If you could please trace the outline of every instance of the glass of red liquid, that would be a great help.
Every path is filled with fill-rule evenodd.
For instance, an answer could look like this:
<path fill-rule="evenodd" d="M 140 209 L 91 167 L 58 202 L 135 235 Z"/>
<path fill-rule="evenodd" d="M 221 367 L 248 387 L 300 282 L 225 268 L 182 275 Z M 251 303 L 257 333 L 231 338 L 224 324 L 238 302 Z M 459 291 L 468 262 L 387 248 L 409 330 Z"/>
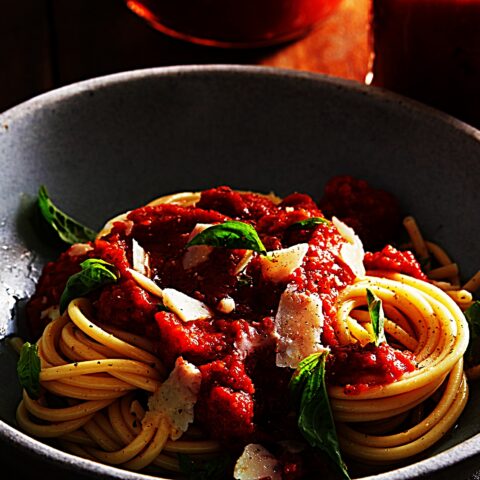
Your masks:
<path fill-rule="evenodd" d="M 199 44 L 224 47 L 257 47 L 271 45 L 294 39 L 308 32 L 314 25 L 327 17 L 342 0 L 125 0 L 128 7 L 134 12 L 145 19 L 155 28 L 171 36 Z"/>
<path fill-rule="evenodd" d="M 480 0 L 373 0 L 372 23 L 374 54 L 372 69 L 372 83 L 395 91 L 433 106 L 474 125 L 480 128 Z"/>

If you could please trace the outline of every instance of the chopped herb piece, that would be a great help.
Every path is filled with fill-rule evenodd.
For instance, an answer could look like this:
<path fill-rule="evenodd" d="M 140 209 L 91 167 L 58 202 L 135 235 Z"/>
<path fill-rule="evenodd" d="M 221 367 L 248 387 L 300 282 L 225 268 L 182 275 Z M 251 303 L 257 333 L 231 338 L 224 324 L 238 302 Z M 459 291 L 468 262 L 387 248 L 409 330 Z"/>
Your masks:
<path fill-rule="evenodd" d="M 256 251 L 263 255 L 266 255 L 266 250 L 255 229 L 250 225 L 243 222 L 230 220 L 232 221 L 227 221 L 222 224 L 212 226 L 207 228 L 194 237 L 186 246 L 203 245 L 233 249 L 242 249 Z"/>
<path fill-rule="evenodd" d="M 117 270 L 115 266 L 100 259 L 88 259 L 80 264 L 82 270 L 69 278 L 61 297 L 60 302 L 60 313 L 62 313 L 67 309 L 69 302 L 75 298 L 84 296 L 102 286 L 116 282 L 119 278 Z"/>
<path fill-rule="evenodd" d="M 366 289 L 367 295 L 368 310 L 371 321 L 373 331 L 374 335 L 374 341 L 373 343 L 377 346 L 386 341 L 384 329 L 384 322 L 385 318 L 381 299 L 376 296 L 370 289 Z"/>
<path fill-rule="evenodd" d="M 467 350 L 465 354 L 467 361 L 470 363 L 476 360 L 476 357 L 480 357 L 480 301 L 476 300 L 464 313 L 466 318 L 469 326 L 470 333 L 470 337 L 469 344 Z"/>
<path fill-rule="evenodd" d="M 41 364 L 38 352 L 38 348 L 36 344 L 30 344 L 29 342 L 25 342 L 21 350 L 19 360 L 17 364 L 17 373 L 20 384 L 27 392 L 30 397 L 34 399 L 38 398 L 40 394 L 40 376 Z"/>
<path fill-rule="evenodd" d="M 307 219 L 293 223 L 292 224 L 288 226 L 288 228 L 295 229 L 308 229 L 315 228 L 317 225 L 322 224 L 330 225 L 331 223 L 330 221 L 325 218 L 321 217 L 314 217 Z"/>
<path fill-rule="evenodd" d="M 81 224 L 64 213 L 57 207 L 52 202 L 44 185 L 42 185 L 39 190 L 38 195 L 38 205 L 43 216 L 49 225 L 51 225 L 58 234 L 61 239 L 68 244 L 83 243 L 94 240 L 97 234 L 96 232 Z"/>
<path fill-rule="evenodd" d="M 339 445 L 325 382 L 325 370 L 328 351 L 311 355 L 302 360 L 291 379 L 289 386 L 290 392 L 298 411 L 298 426 L 301 433 L 312 447 L 318 448 L 326 453 L 338 467 L 344 479 L 350 478 L 340 452 Z"/>

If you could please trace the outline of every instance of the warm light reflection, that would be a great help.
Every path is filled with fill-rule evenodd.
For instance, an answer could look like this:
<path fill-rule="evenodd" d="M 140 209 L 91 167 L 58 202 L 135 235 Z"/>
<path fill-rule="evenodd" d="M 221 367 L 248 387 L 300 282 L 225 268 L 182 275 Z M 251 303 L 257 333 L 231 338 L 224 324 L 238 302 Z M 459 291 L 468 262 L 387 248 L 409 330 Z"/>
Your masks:
<path fill-rule="evenodd" d="M 131 11 L 148 21 L 153 27 L 171 36 L 196 43 L 225 47 L 255 47 L 271 45 L 294 39 L 308 32 L 315 25 L 330 15 L 342 0 L 264 0 L 174 0 L 124 0 Z"/>

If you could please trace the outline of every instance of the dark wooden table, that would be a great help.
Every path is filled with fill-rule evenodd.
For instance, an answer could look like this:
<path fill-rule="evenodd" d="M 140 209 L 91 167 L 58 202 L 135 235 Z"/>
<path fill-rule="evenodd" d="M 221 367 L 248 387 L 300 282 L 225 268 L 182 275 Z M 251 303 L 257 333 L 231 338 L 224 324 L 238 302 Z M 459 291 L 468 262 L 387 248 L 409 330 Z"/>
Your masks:
<path fill-rule="evenodd" d="M 0 53 L 0 112 L 38 94 L 63 85 L 93 77 L 127 70 L 158 66 L 189 64 L 255 64 L 320 72 L 363 82 L 368 67 L 369 51 L 367 29 L 369 9 L 369 0 L 344 0 L 337 12 L 309 35 L 299 41 L 278 47 L 258 50 L 229 50 L 201 47 L 172 39 L 152 29 L 142 20 L 129 11 L 121 0 L 3 0 L 0 18 L 0 30 L 2 34 Z"/>

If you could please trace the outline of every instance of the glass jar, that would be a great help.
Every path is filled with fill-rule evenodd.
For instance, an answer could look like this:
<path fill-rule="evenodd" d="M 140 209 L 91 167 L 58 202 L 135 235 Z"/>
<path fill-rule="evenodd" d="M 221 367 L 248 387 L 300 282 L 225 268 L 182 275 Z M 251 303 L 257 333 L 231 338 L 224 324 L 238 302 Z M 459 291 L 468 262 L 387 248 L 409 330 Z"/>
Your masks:
<path fill-rule="evenodd" d="M 329 15 L 341 0 L 125 0 L 128 7 L 134 12 L 145 19 L 155 28 L 174 37 L 200 44 L 225 47 L 255 47 L 271 45 L 290 40 L 303 35 L 317 23 Z"/>
<path fill-rule="evenodd" d="M 480 0 L 373 0 L 373 15 L 372 26 L 374 54 L 372 68 L 372 84 L 381 86 L 426 103 L 480 127 Z"/>

